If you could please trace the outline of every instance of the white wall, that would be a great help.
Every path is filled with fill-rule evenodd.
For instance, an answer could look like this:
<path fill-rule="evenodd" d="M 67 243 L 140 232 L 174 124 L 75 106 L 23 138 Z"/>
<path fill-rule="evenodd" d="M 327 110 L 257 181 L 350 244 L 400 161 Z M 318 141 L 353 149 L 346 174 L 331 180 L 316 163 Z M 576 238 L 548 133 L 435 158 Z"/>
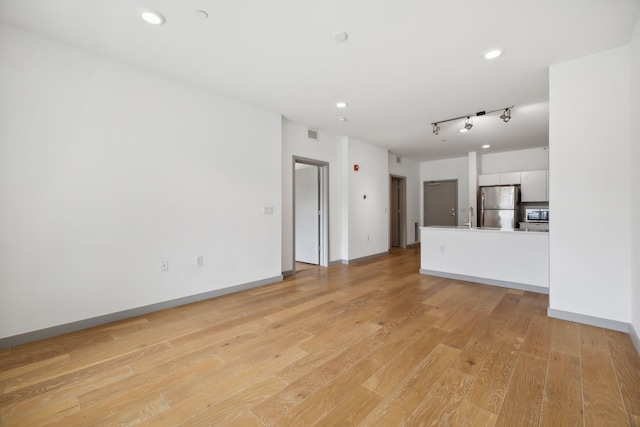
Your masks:
<path fill-rule="evenodd" d="M 631 211 L 632 215 L 631 226 L 631 270 L 631 294 L 632 324 L 637 337 L 640 332 L 640 223 L 638 219 L 640 215 L 640 166 L 640 130 L 637 125 L 640 121 L 640 13 L 637 18 L 634 32 L 629 47 L 631 55 L 630 62 L 630 72 L 631 126 L 631 151 L 630 155 L 631 173 Z M 637 347 L 638 352 L 640 352 L 640 347 Z"/>
<path fill-rule="evenodd" d="M 420 217 L 420 225 L 424 226 L 424 195 L 423 186 L 425 181 L 458 179 L 458 225 L 463 225 L 468 216 L 469 175 L 469 162 L 468 157 L 462 157 L 450 159 L 424 162 L 420 163 L 419 201 Z"/>
<path fill-rule="evenodd" d="M 550 207 L 552 211 L 550 243 L 550 309 L 628 323 L 630 319 L 631 240 L 629 231 L 632 225 L 630 204 L 631 182 L 629 155 L 631 148 L 629 106 L 629 47 L 626 46 L 550 67 Z"/>
<path fill-rule="evenodd" d="M 281 189 L 280 116 L 214 95 L 214 93 L 0 24 L 0 243 L 0 338 L 245 283 L 280 277 L 281 271 Z M 169 272 L 160 273 L 160 258 L 169 258 Z M 263 215 L 264 205 L 274 206 L 274 215 Z M 195 267 L 195 257 L 204 256 L 204 267 Z"/>
<path fill-rule="evenodd" d="M 346 147 L 347 162 L 344 166 L 347 181 L 348 197 L 348 247 L 347 260 L 352 260 L 385 252 L 389 250 L 389 217 L 388 213 L 389 201 L 389 179 L 388 154 L 387 150 L 353 138 L 344 138 L 343 143 Z M 353 169 L 354 163 L 360 166 L 358 172 Z"/>
<path fill-rule="evenodd" d="M 342 217 L 341 170 L 342 166 L 341 149 L 342 137 L 320 131 L 318 141 L 307 139 L 307 127 L 283 118 L 282 123 L 282 251 L 281 268 L 283 272 L 291 271 L 293 267 L 293 164 L 293 157 L 295 156 L 329 163 L 329 261 L 337 261 L 342 259 Z"/>
<path fill-rule="evenodd" d="M 480 154 L 480 167 L 479 174 L 503 173 L 512 172 L 530 171 L 535 170 L 549 170 L 549 151 L 544 147 L 531 149 L 512 151 L 508 152 Z"/>
<path fill-rule="evenodd" d="M 419 163 L 406 158 L 401 158 L 400 164 L 397 161 L 397 155 L 390 153 L 388 155 L 388 165 L 390 174 L 406 178 L 406 242 L 408 246 L 416 242 L 414 226 L 415 222 L 421 225 L 420 216 L 420 206 L 419 201 L 420 187 L 419 176 L 420 170 Z"/>

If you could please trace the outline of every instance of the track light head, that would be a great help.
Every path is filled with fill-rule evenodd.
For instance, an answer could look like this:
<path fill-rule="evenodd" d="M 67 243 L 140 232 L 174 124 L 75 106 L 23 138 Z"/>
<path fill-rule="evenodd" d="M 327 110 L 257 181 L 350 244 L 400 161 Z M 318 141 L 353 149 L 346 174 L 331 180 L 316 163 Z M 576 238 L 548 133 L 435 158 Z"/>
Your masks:
<path fill-rule="evenodd" d="M 470 117 L 466 117 L 464 126 L 463 128 L 458 130 L 458 132 L 463 133 L 465 133 L 469 131 L 473 126 L 472 120 Z"/>
<path fill-rule="evenodd" d="M 509 120 L 511 119 L 511 113 L 509 108 L 507 108 L 503 111 L 505 112 L 499 117 L 506 123 L 510 121 Z"/>
<path fill-rule="evenodd" d="M 440 130 L 442 129 L 437 125 L 439 124 L 435 123 L 433 125 L 433 133 L 434 135 L 438 135 Z"/>

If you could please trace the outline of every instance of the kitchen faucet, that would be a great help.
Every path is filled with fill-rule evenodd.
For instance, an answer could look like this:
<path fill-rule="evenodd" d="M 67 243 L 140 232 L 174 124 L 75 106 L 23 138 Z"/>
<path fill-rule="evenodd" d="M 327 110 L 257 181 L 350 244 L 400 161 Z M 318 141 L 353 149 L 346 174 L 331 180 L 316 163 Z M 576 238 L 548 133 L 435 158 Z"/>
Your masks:
<path fill-rule="evenodd" d="M 469 217 L 467 225 L 470 230 L 472 228 L 472 224 L 474 213 L 473 207 L 470 207 L 469 210 Z"/>

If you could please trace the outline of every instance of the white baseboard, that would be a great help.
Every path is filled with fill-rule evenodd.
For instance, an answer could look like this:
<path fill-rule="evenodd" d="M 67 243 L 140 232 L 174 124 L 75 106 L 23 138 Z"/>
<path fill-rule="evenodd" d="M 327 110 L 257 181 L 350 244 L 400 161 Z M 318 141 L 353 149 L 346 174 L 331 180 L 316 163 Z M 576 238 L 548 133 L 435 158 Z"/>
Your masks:
<path fill-rule="evenodd" d="M 550 317 L 575 322 L 617 331 L 631 334 L 631 325 L 628 323 L 592 316 L 548 308 L 546 313 Z M 639 348 L 637 344 L 635 348 Z M 636 339 L 637 341 L 637 334 Z"/>
<path fill-rule="evenodd" d="M 629 326 L 629 334 L 637 352 L 639 356 L 640 354 L 640 338 L 637 332 L 631 323 Z"/>
<path fill-rule="evenodd" d="M 446 278 L 463 281 L 466 281 L 483 284 L 508 288 L 532 292 L 544 294 L 548 294 L 549 290 L 547 287 L 537 286 L 513 282 L 504 281 L 464 275 L 444 272 L 424 269 L 420 269 L 420 274 Z"/>
<path fill-rule="evenodd" d="M 383 252 L 371 255 L 358 258 L 356 258 L 349 260 L 341 260 L 342 264 L 349 264 L 363 261 L 379 257 L 388 255 L 390 251 L 385 251 Z"/>
<path fill-rule="evenodd" d="M 51 327 L 4 338 L 0 338 L 0 349 L 11 347 L 52 337 L 113 322 L 183 305 L 253 288 L 277 282 L 283 280 L 283 275 L 273 277 L 256 281 L 233 286 L 217 290 L 144 306 L 100 316 Z"/>

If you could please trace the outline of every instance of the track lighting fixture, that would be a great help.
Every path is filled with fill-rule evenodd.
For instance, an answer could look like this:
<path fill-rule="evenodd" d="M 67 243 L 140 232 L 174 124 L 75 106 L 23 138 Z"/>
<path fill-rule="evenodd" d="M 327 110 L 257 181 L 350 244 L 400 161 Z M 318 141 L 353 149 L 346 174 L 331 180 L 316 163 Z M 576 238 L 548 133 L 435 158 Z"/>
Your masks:
<path fill-rule="evenodd" d="M 504 112 L 500 117 L 505 123 L 509 122 L 509 121 L 511 118 L 511 113 L 510 108 L 505 108 Z"/>
<path fill-rule="evenodd" d="M 463 128 L 458 130 L 458 132 L 463 133 L 465 133 L 469 131 L 473 126 L 472 120 L 469 116 L 465 119 L 465 123 Z"/>
<path fill-rule="evenodd" d="M 511 110 L 512 106 L 502 108 L 488 111 L 481 111 L 474 114 L 467 115 L 439 121 L 431 123 L 433 127 L 433 134 L 438 135 L 441 128 L 439 125 L 443 123 L 458 120 L 465 119 L 465 123 L 463 128 L 458 131 L 462 133 L 467 132 L 473 127 L 473 123 L 472 116 L 482 116 L 491 113 L 499 112 L 503 112 L 500 117 L 506 124 L 511 118 Z"/>

